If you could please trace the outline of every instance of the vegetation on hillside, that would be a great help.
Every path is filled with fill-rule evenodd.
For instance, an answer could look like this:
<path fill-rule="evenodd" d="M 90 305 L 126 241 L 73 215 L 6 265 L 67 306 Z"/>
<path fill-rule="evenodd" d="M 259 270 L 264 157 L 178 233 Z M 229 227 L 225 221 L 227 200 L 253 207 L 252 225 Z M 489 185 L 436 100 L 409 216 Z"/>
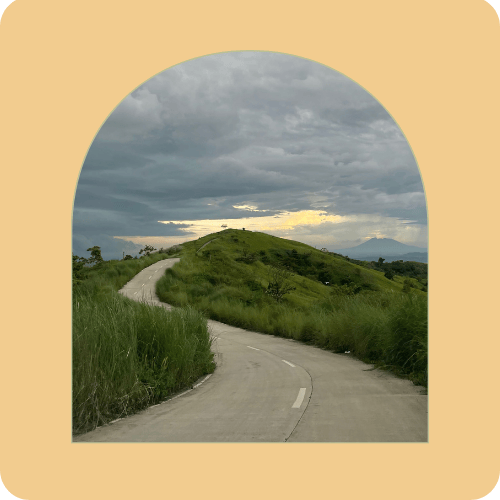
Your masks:
<path fill-rule="evenodd" d="M 427 385 L 427 297 L 421 290 L 427 283 L 426 269 L 406 263 L 361 262 L 317 250 L 304 244 L 250 231 L 226 230 L 183 245 L 181 262 L 169 270 L 158 282 L 157 292 L 161 300 L 182 307 L 171 312 L 127 299 L 116 292 L 142 269 L 162 259 L 179 255 L 180 248 L 164 249 L 145 248 L 139 258 L 128 255 L 121 260 L 104 261 L 98 246 L 89 247 L 90 257 L 73 257 L 73 432 L 80 433 L 143 409 L 190 385 L 197 379 L 215 369 L 206 320 L 206 316 L 232 325 L 306 342 L 340 353 L 349 352 L 363 360 L 387 368 L 422 385 Z"/>
<path fill-rule="evenodd" d="M 215 367 L 206 318 L 198 311 L 191 308 L 177 309 L 170 312 L 162 308 L 132 301 L 117 293 L 122 286 L 144 268 L 169 256 L 169 252 L 154 253 L 138 258 L 125 258 L 120 261 L 103 261 L 99 247 L 92 247 L 90 259 L 73 256 L 73 402 L 73 433 L 86 432 L 115 419 L 129 415 L 158 402 L 191 384 L 205 374 L 213 372 Z"/>
<path fill-rule="evenodd" d="M 377 270 L 383 272 L 385 277 L 389 279 L 395 279 L 399 282 L 406 282 L 409 287 L 418 289 L 427 292 L 428 286 L 428 264 L 419 262 L 398 260 L 390 262 L 385 262 L 385 259 L 380 257 L 377 261 L 362 261 L 354 259 L 332 252 L 330 254 L 354 264 L 364 267 L 364 268 Z"/>
<path fill-rule="evenodd" d="M 385 278 L 383 269 L 372 269 L 352 263 L 341 257 L 322 252 L 304 244 L 250 231 L 226 230 L 185 244 L 180 263 L 167 271 L 157 284 L 157 293 L 161 300 L 179 306 L 193 306 L 213 319 L 244 328 L 303 341 L 337 352 L 347 351 L 363 360 L 385 367 L 422 385 L 427 385 L 427 298 L 424 292 L 404 282 L 405 277 Z"/>

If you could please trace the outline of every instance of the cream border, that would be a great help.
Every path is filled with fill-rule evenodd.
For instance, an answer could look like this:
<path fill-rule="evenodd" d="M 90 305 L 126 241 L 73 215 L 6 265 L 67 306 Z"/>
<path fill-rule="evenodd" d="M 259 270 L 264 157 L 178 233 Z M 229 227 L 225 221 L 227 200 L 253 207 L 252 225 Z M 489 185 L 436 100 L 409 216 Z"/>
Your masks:
<path fill-rule="evenodd" d="M 493 319 L 498 297 L 495 275 L 494 230 L 489 217 L 494 208 L 498 161 L 499 22 L 494 9 L 482 0 L 404 2 L 400 0 L 317 1 L 304 4 L 279 1 L 229 2 L 186 2 L 91 0 L 85 2 L 17 0 L 6 9 L 0 27 L 3 144 L 0 152 L 3 169 L 3 271 L 4 321 L 2 351 L 1 473 L 4 484 L 16 496 L 26 499 L 144 498 L 154 496 L 185 498 L 433 498 L 475 499 L 486 495 L 498 481 L 498 397 L 496 365 L 499 342 Z M 187 59 L 229 50 L 261 50 L 283 52 L 315 60 L 348 75 L 378 99 L 401 126 L 416 156 L 426 189 L 430 224 L 431 301 L 430 306 L 430 442 L 426 444 L 363 444 L 229 445 L 157 444 L 77 446 L 70 441 L 70 393 L 71 313 L 70 288 L 71 214 L 75 187 L 86 152 L 101 124 L 125 95 L 156 73 Z"/>

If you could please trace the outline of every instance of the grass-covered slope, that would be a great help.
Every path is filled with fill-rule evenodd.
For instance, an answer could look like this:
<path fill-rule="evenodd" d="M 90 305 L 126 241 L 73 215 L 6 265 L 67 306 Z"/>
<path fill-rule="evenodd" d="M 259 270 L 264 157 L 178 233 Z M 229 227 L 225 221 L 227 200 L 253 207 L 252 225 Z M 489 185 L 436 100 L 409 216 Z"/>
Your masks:
<path fill-rule="evenodd" d="M 164 309 L 132 301 L 116 293 L 122 286 L 144 268 L 168 256 L 156 253 L 150 256 L 124 261 L 108 261 L 80 271 L 78 284 L 73 288 L 73 381 L 73 433 L 88 431 L 113 420 L 136 412 L 163 399 L 171 394 L 188 386 L 204 374 L 212 372 L 215 368 L 206 319 L 201 313 L 191 308 L 179 309 L 169 312 Z"/>
<path fill-rule="evenodd" d="M 254 232 L 235 230 L 225 230 L 183 245 L 181 262 L 167 271 L 157 284 L 157 293 L 161 300 L 179 306 L 191 305 L 211 318 L 240 327 L 304 341 L 338 352 L 348 351 L 362 359 L 388 367 L 397 373 L 408 376 L 417 383 L 427 385 L 427 300 L 424 292 L 407 287 L 403 293 L 404 283 L 387 279 L 382 272 L 364 268 L 301 243 Z M 282 280 L 282 285 L 294 288 L 277 301 L 269 285 L 276 281 L 276 269 L 287 267 L 293 273 Z"/>

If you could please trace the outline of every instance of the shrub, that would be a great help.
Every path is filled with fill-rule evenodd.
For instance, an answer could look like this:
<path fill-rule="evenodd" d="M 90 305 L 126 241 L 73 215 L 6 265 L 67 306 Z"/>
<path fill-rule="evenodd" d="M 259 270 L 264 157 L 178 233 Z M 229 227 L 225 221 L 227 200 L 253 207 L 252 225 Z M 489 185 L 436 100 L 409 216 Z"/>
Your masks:
<path fill-rule="evenodd" d="M 387 279 L 392 280 L 394 279 L 395 273 L 390 269 L 389 269 L 384 272 L 384 275 Z"/>
<path fill-rule="evenodd" d="M 83 280 L 85 276 L 83 272 L 84 267 L 87 262 L 87 259 L 77 256 L 73 254 L 72 257 L 72 281 L 73 287 L 79 284 Z"/>
<path fill-rule="evenodd" d="M 276 302 L 280 303 L 285 295 L 296 289 L 288 280 L 294 275 L 290 271 L 283 267 L 279 266 L 271 266 L 269 273 L 269 283 L 267 288 L 266 293 L 273 298 Z"/>

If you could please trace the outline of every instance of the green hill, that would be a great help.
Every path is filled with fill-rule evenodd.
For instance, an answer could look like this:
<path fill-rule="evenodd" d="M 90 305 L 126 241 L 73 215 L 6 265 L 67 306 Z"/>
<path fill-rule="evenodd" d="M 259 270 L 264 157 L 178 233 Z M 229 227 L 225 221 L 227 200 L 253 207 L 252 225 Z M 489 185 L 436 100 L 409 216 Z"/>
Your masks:
<path fill-rule="evenodd" d="M 203 281 L 214 284 L 222 281 L 229 285 L 241 285 L 250 279 L 253 283 L 247 287 L 257 292 L 259 288 L 267 289 L 269 281 L 270 266 L 282 266 L 288 268 L 295 275 L 290 278 L 296 288 L 286 299 L 290 302 L 297 303 L 302 300 L 310 302 L 329 295 L 330 291 L 326 284 L 339 286 L 352 283 L 360 287 L 360 291 L 402 291 L 403 284 L 385 279 L 383 272 L 369 269 L 349 262 L 342 258 L 321 251 L 302 243 L 284 239 L 261 233 L 230 229 L 208 235 L 194 242 L 185 243 L 183 257 L 185 266 L 190 266 L 192 273 L 199 274 L 200 270 L 206 279 L 198 277 L 197 282 Z"/>
<path fill-rule="evenodd" d="M 413 287 L 411 281 L 387 279 L 382 271 L 369 269 L 301 243 L 257 232 L 229 229 L 183 244 L 180 264 L 168 270 L 157 285 L 157 293 L 161 300 L 179 306 L 193 306 L 211 318 L 236 326 L 307 342 L 338 352 L 348 351 L 361 359 L 389 367 L 395 371 L 425 385 L 427 378 L 427 301 L 425 293 Z"/>

